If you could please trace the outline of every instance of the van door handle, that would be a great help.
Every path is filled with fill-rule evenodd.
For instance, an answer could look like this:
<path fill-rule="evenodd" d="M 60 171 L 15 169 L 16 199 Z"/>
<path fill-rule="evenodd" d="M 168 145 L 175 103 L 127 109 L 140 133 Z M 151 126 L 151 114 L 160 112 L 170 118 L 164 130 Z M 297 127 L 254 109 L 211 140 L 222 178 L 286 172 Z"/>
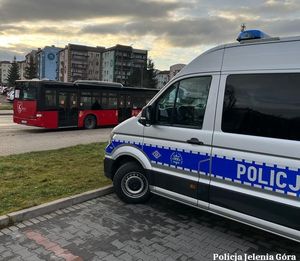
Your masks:
<path fill-rule="evenodd" d="M 187 143 L 192 144 L 199 145 L 203 145 L 205 144 L 201 141 L 200 141 L 196 138 L 192 138 L 188 140 L 187 139 Z"/>

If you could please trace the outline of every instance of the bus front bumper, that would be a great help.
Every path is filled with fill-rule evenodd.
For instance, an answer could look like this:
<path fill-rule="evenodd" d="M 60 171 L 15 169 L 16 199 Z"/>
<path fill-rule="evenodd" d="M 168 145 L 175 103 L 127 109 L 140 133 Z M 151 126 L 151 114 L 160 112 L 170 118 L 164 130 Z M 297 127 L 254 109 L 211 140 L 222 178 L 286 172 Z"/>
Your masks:
<path fill-rule="evenodd" d="M 32 119 L 17 117 L 15 115 L 13 119 L 14 123 L 25 125 L 31 126 L 44 127 L 43 124 L 43 123 L 40 118 L 34 118 Z"/>

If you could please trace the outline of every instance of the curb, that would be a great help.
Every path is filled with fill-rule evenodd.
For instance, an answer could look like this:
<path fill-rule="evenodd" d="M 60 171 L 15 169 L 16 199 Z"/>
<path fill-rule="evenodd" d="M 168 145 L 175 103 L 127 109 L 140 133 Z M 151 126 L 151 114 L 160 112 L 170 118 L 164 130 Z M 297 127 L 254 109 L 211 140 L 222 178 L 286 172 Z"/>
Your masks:
<path fill-rule="evenodd" d="M 60 199 L 33 207 L 26 209 L 10 213 L 6 215 L 0 217 L 0 227 L 1 229 L 23 221 L 29 219 L 56 211 L 57 210 L 69 207 L 98 197 L 104 196 L 113 192 L 113 185 L 108 186 L 94 190 L 85 192 L 81 194 Z"/>
<path fill-rule="evenodd" d="M 10 116 L 14 114 L 12 113 L 1 113 L 0 111 L 0 116 Z"/>
<path fill-rule="evenodd" d="M 0 116 L 14 115 L 13 114 L 13 110 L 0 110 Z"/>

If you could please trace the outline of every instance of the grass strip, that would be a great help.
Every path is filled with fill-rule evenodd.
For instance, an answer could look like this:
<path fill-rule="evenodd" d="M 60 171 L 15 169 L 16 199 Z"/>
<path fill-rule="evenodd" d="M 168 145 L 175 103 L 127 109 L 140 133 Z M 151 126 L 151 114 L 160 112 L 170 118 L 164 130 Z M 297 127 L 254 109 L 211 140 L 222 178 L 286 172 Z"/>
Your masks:
<path fill-rule="evenodd" d="M 13 109 L 13 105 L 11 104 L 0 104 L 0 110 L 12 110 Z"/>
<path fill-rule="evenodd" d="M 57 199 L 80 193 L 105 186 L 112 182 L 104 176 L 103 169 L 104 148 L 107 145 L 103 143 L 92 143 L 94 144 L 82 145 L 62 149 L 39 152 L 34 152 L 9 156 L 0 157 L 0 215 L 6 214 L 10 212 L 34 206 Z"/>

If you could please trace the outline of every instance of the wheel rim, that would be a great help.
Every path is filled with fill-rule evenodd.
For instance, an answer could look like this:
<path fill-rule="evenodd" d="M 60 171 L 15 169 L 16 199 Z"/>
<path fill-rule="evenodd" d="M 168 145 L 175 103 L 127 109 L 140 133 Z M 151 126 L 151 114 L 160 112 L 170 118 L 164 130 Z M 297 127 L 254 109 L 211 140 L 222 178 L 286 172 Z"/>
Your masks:
<path fill-rule="evenodd" d="M 137 198 L 141 197 L 146 194 L 146 193 L 148 189 L 148 182 L 144 175 L 138 172 L 130 172 L 123 177 L 121 185 L 122 191 L 129 197 L 133 198 Z"/>
<path fill-rule="evenodd" d="M 94 126 L 94 119 L 90 118 L 87 118 L 86 121 L 86 128 L 93 128 Z"/>

